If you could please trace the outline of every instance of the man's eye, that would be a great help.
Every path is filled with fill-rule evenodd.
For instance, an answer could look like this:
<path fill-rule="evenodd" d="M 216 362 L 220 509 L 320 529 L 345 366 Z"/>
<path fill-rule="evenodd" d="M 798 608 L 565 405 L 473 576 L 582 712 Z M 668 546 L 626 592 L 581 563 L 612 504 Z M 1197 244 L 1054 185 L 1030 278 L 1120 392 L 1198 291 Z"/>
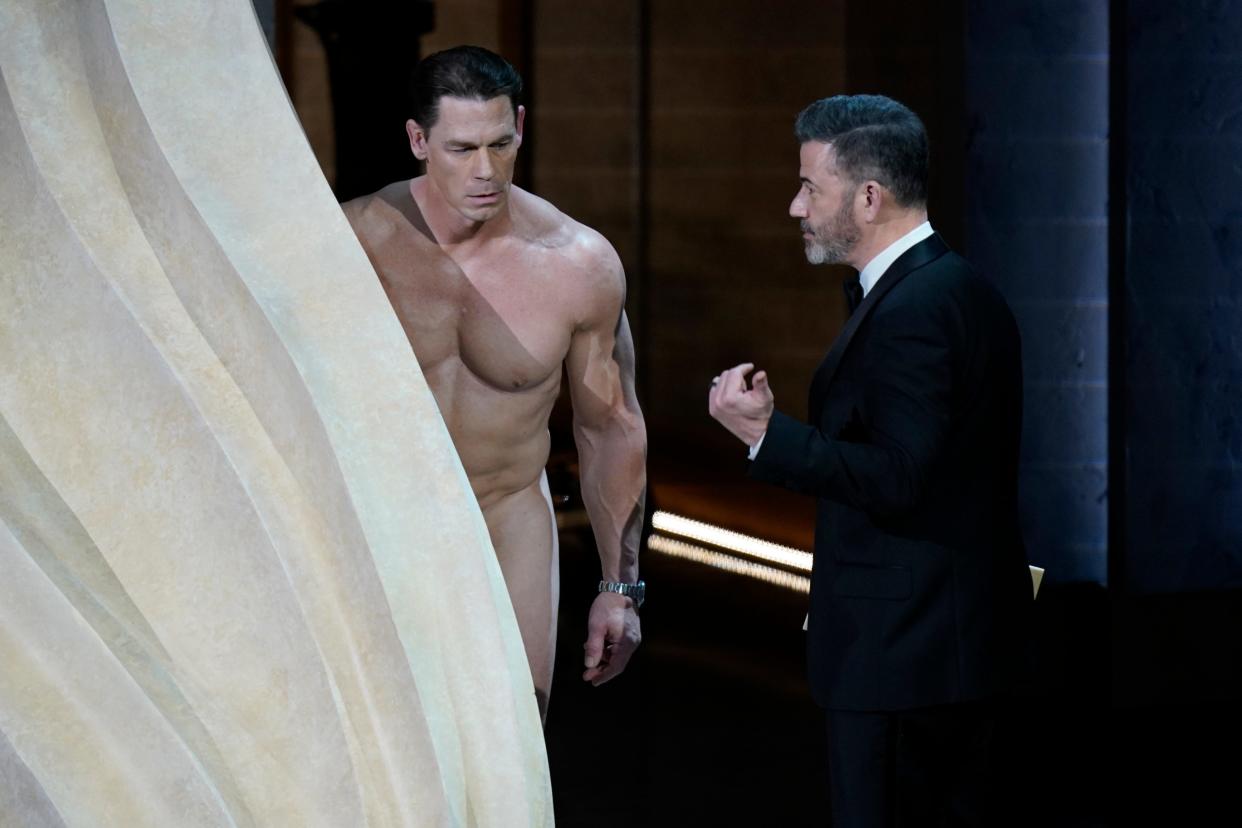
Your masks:
<path fill-rule="evenodd" d="M 496 142 L 492 146 L 496 148 L 505 148 L 510 145 L 511 141 L 505 140 L 505 141 Z"/>

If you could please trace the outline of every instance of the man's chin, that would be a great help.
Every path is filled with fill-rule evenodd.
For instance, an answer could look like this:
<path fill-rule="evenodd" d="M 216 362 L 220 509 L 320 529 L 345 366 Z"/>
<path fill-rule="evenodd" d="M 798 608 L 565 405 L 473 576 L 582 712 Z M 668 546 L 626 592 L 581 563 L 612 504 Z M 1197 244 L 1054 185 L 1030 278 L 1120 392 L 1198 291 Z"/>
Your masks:
<path fill-rule="evenodd" d="M 499 215 L 503 210 L 506 200 L 502 198 L 486 204 L 473 204 L 467 203 L 458 210 L 464 217 L 471 221 L 480 223 L 488 221 Z"/>
<path fill-rule="evenodd" d="M 849 250 L 817 243 L 810 242 L 805 245 L 805 254 L 808 262 L 812 265 L 830 265 L 847 264 L 849 254 Z"/>

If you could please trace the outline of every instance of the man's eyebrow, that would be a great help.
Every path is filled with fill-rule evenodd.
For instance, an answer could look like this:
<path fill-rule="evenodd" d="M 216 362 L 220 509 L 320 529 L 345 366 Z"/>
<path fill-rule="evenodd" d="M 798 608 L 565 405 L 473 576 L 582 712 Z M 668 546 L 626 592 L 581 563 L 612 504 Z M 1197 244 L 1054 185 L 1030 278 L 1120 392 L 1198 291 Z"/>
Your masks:
<path fill-rule="evenodd" d="M 446 140 L 445 145 L 452 148 L 476 148 L 478 145 L 468 141 L 460 140 Z"/>
<path fill-rule="evenodd" d="M 805 175 L 799 177 L 801 182 L 809 185 L 814 186 L 814 183 Z"/>

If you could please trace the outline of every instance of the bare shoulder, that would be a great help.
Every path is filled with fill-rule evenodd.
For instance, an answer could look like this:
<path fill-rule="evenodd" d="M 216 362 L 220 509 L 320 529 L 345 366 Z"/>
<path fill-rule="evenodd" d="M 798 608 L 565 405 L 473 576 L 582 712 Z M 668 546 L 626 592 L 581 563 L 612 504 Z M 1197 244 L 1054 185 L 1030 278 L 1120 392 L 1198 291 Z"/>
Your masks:
<path fill-rule="evenodd" d="M 359 237 L 369 236 L 387 231 L 391 232 L 394 224 L 393 219 L 392 194 L 408 188 L 408 182 L 400 181 L 389 185 L 376 192 L 349 200 L 341 204 L 341 209 Z"/>
<path fill-rule="evenodd" d="M 360 196 L 345 202 L 340 205 L 343 212 L 352 224 L 356 225 L 360 223 L 364 217 L 370 214 L 372 206 L 378 196 L 378 192 L 366 195 Z"/>
<path fill-rule="evenodd" d="M 515 205 L 521 218 L 516 228 L 531 245 L 546 253 L 552 266 L 558 273 L 563 288 L 583 305 L 582 310 L 594 317 L 601 312 L 616 315 L 623 304 L 626 290 L 624 270 L 620 258 L 612 244 L 599 232 L 567 215 L 545 199 L 515 188 L 518 194 Z"/>

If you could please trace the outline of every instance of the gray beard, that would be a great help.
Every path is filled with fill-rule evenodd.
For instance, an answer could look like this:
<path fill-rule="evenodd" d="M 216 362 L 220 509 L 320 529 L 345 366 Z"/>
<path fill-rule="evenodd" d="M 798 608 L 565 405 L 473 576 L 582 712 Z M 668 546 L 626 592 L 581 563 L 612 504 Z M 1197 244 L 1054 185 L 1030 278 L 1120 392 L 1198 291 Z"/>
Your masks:
<path fill-rule="evenodd" d="M 805 254 L 808 261 L 811 265 L 820 265 L 832 263 L 837 263 L 834 261 L 830 261 L 830 252 L 825 245 L 815 242 L 808 242 L 806 245 Z"/>
<path fill-rule="evenodd" d="M 850 203 L 847 199 L 822 231 L 812 226 L 808 220 L 802 220 L 799 225 L 804 233 L 811 232 L 815 238 L 806 242 L 805 251 L 808 262 L 814 265 L 847 263 L 847 258 L 861 237 L 861 230 L 853 221 L 850 215 Z"/>
<path fill-rule="evenodd" d="M 825 243 L 821 241 L 807 241 L 805 247 L 805 254 L 808 261 L 811 265 L 840 264 L 845 262 L 851 248 L 857 239 L 836 239 L 831 243 Z"/>

